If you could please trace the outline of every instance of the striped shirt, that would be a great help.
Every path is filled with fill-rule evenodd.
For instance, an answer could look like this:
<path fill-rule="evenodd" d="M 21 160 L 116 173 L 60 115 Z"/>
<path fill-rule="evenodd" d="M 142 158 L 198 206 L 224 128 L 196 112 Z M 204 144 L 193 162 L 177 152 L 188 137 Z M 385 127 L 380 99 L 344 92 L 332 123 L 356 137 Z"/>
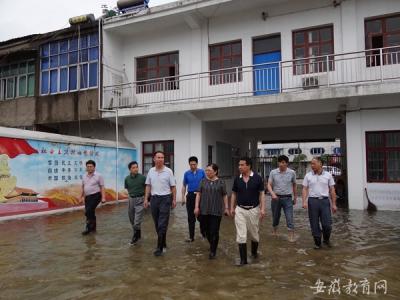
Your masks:
<path fill-rule="evenodd" d="M 199 189 L 200 194 L 201 192 L 200 203 L 200 215 L 207 215 L 222 216 L 224 211 L 224 204 L 223 197 L 227 194 L 226 189 L 225 183 L 222 179 L 218 179 L 214 181 L 205 178 L 200 182 Z"/>

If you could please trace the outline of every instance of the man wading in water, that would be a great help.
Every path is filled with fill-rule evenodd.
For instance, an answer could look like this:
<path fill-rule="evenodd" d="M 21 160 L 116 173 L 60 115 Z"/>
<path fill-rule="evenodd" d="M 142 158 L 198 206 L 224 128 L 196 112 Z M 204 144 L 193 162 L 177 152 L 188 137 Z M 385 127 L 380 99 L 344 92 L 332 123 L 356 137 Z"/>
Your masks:
<path fill-rule="evenodd" d="M 172 170 L 164 165 L 164 153 L 161 151 L 156 151 L 153 156 L 153 160 L 156 166 L 150 169 L 147 175 L 144 204 L 145 209 L 149 206 L 149 197 L 151 193 L 151 200 L 150 202 L 151 210 L 158 238 L 156 250 L 152 253 L 156 256 L 161 256 L 165 247 L 166 249 L 166 237 L 171 207 L 176 208 L 176 182 Z"/>

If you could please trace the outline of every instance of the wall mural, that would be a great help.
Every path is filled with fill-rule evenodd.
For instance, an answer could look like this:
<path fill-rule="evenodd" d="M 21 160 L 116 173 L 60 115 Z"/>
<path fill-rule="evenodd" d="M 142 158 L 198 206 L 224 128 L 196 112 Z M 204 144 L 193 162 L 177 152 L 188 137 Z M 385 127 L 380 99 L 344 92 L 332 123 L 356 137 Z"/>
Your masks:
<path fill-rule="evenodd" d="M 82 177 L 85 173 L 85 162 L 90 159 L 96 161 L 96 171 L 103 175 L 105 181 L 106 195 L 106 201 L 116 200 L 118 192 L 118 199 L 126 199 L 127 195 L 124 189 L 124 179 L 128 172 L 127 166 L 129 162 L 136 159 L 136 149 L 120 148 L 118 155 L 118 171 L 116 164 L 116 149 L 111 147 L 60 143 L 36 140 L 29 140 L 5 137 L 0 137 L 0 216 L 71 207 L 82 205 L 80 197 Z M 116 182 L 118 178 L 118 187 L 116 192 Z"/>

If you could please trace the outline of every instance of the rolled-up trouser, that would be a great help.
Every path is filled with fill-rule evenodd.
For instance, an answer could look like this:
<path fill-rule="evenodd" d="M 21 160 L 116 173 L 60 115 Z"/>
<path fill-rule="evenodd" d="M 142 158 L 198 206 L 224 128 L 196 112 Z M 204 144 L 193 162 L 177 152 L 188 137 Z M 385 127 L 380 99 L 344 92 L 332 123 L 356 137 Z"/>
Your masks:
<path fill-rule="evenodd" d="M 260 210 L 259 206 L 255 207 L 251 209 L 245 209 L 237 206 L 235 210 L 235 215 L 236 237 L 236 243 L 242 244 L 247 242 L 247 232 L 249 233 L 251 240 L 255 242 L 259 242 L 259 222 Z"/>
<path fill-rule="evenodd" d="M 86 220 L 89 221 L 96 221 L 95 209 L 101 201 L 101 197 L 102 197 L 100 192 L 97 193 L 85 196 L 85 212 Z"/>
<path fill-rule="evenodd" d="M 271 207 L 273 219 L 273 223 L 272 225 L 273 227 L 277 227 L 279 225 L 281 214 L 282 207 L 286 218 L 286 223 L 288 230 L 292 230 L 294 229 L 293 218 L 293 203 L 292 196 L 281 196 L 277 198 L 279 199 L 272 199 L 271 202 Z"/>
<path fill-rule="evenodd" d="M 130 197 L 129 195 L 128 210 L 128 214 L 130 222 L 132 226 L 133 230 L 140 230 L 141 228 L 141 224 L 143 220 L 144 210 L 144 204 L 143 206 L 144 200 L 144 196 L 138 197 Z"/>
<path fill-rule="evenodd" d="M 331 207 L 330 201 L 328 197 L 324 197 L 321 199 L 312 197 L 308 197 L 308 210 L 309 218 L 312 234 L 315 238 L 321 238 L 321 231 L 320 222 L 322 226 L 322 233 L 325 240 L 329 240 L 332 228 Z"/>
<path fill-rule="evenodd" d="M 161 236 L 165 236 L 167 231 L 170 213 L 172 201 L 172 194 L 163 196 L 153 195 L 151 197 L 151 210 L 153 219 L 155 226 L 156 231 L 159 237 Z"/>

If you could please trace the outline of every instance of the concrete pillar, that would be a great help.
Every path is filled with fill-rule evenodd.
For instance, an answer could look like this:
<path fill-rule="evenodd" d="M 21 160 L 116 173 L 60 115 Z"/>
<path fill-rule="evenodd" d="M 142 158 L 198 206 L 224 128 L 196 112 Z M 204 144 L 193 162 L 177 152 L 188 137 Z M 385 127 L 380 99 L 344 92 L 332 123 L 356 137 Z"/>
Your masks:
<path fill-rule="evenodd" d="M 200 59 L 191 60 L 191 73 L 198 73 L 202 71 L 202 60 L 203 62 L 202 55 L 202 30 L 200 29 L 194 29 L 192 30 L 191 43 L 191 49 L 192 57 L 196 57 Z"/>
<path fill-rule="evenodd" d="M 339 35 L 334 36 L 342 36 L 341 52 L 349 52 L 363 50 L 361 49 L 357 49 L 357 39 L 353 37 L 359 36 L 357 30 L 358 26 L 357 25 L 357 18 L 354 17 L 357 16 L 356 7 L 356 0 L 352 0 L 348 1 L 341 1 L 340 7 L 340 11 L 341 21 L 339 29 L 340 31 Z M 339 52 L 338 49 L 334 52 Z"/>
<path fill-rule="evenodd" d="M 203 148 L 204 141 L 204 129 L 203 122 L 193 117 L 191 117 L 189 121 L 190 122 L 189 143 L 189 155 L 192 156 L 196 156 L 199 160 L 199 166 L 204 166 L 207 162 L 208 161 L 204 161 L 204 146 Z"/>
<path fill-rule="evenodd" d="M 361 113 L 357 111 L 355 112 L 348 112 L 346 115 L 346 133 L 347 155 L 348 189 L 349 209 L 357 209 L 364 210 L 368 206 L 364 195 L 365 169 L 365 156 L 363 152 L 364 134 L 363 135 Z"/>
<path fill-rule="evenodd" d="M 250 141 L 250 151 L 249 156 L 253 158 L 257 157 L 258 156 L 258 152 L 257 145 L 258 147 L 257 139 L 253 138 Z"/>

